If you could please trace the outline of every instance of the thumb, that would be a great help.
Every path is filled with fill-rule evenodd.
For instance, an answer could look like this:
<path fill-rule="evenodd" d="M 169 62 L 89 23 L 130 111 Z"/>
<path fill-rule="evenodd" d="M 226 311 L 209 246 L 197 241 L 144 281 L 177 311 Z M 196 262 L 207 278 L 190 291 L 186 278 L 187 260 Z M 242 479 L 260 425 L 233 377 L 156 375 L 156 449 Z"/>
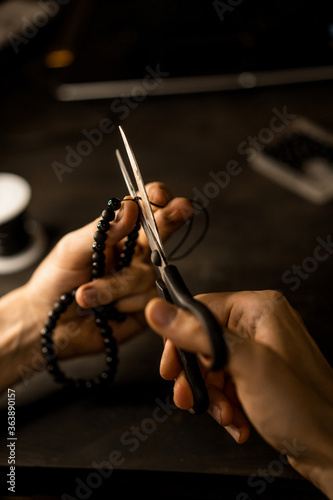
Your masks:
<path fill-rule="evenodd" d="M 160 335 L 171 340 L 174 344 L 183 349 L 190 352 L 199 353 L 205 356 L 210 356 L 210 343 L 208 338 L 200 323 L 193 314 L 159 298 L 153 298 L 147 305 L 145 311 L 146 320 L 149 326 Z"/>

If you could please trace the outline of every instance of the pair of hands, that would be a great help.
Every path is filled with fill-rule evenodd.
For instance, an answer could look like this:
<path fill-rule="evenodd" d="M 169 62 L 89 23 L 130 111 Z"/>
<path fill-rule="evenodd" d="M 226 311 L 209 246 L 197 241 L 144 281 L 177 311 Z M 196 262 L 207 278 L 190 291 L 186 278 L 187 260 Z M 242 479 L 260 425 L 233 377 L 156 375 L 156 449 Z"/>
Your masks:
<path fill-rule="evenodd" d="M 226 340 L 229 347 L 229 363 L 224 371 L 207 373 L 202 369 L 210 398 L 209 414 L 229 432 L 239 444 L 248 440 L 251 422 L 270 444 L 287 455 L 290 462 L 300 473 L 322 488 L 333 468 L 331 427 L 333 422 L 333 374 L 331 368 L 308 333 L 301 319 L 285 299 L 276 292 L 241 292 L 204 295 L 197 297 L 211 309 L 226 332 Z M 192 393 L 176 353 L 175 345 L 206 357 L 210 355 L 208 339 L 193 316 L 155 297 L 154 275 L 150 263 L 150 251 L 144 234 L 140 234 L 131 266 L 119 273 L 112 273 L 91 283 L 91 244 L 97 220 L 83 228 L 65 236 L 38 268 L 26 286 L 26 312 L 35 318 L 36 325 L 44 320 L 50 307 L 63 293 L 77 287 L 76 300 L 79 306 L 86 309 L 114 301 L 119 311 L 127 312 L 126 322 L 112 324 L 116 339 L 120 343 L 144 328 L 147 324 L 166 339 L 161 365 L 161 376 L 174 381 L 174 401 L 180 408 L 189 409 L 193 404 Z M 78 317 L 77 311 L 68 311 L 61 318 L 55 333 L 55 343 L 59 345 L 58 356 L 62 358 L 96 352 L 104 347 L 93 321 L 84 314 Z M 193 214 L 190 202 L 182 198 L 173 198 L 164 184 L 154 183 L 146 186 L 150 200 L 164 208 L 153 209 L 163 241 L 178 228 Z M 106 253 L 110 272 L 115 267 L 123 240 L 134 226 L 138 216 L 138 208 L 135 203 L 124 202 L 116 217 L 108 234 Z M 326 489 L 333 496 L 331 481 Z"/>

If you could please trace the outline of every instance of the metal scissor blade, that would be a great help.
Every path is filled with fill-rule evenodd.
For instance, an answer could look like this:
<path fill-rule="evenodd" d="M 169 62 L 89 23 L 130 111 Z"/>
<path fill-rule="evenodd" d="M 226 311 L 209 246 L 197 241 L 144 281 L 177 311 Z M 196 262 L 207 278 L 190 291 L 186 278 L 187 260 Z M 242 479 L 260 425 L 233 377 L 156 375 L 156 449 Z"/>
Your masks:
<path fill-rule="evenodd" d="M 132 149 L 123 130 L 120 125 L 119 128 L 125 147 L 133 172 L 137 185 L 139 194 L 143 208 L 144 215 L 146 218 L 151 231 L 153 233 L 154 237 L 161 249 L 163 249 L 162 241 L 161 241 L 156 223 L 145 187 L 139 167 Z"/>
<path fill-rule="evenodd" d="M 116 151 L 116 156 L 121 170 L 127 187 L 129 191 L 129 194 L 135 199 L 137 195 L 136 190 L 133 185 L 130 177 L 126 167 L 124 163 L 120 153 L 118 149 Z"/>
<path fill-rule="evenodd" d="M 137 198 L 137 191 L 134 187 L 131 180 L 130 176 L 126 167 L 119 151 L 120 150 L 116 150 L 116 156 L 121 170 L 127 187 L 131 196 L 135 199 Z M 142 224 L 148 240 L 152 250 L 157 249 L 160 251 L 159 246 L 154 237 L 153 232 L 150 227 L 140 204 L 140 209 L 142 216 Z"/>

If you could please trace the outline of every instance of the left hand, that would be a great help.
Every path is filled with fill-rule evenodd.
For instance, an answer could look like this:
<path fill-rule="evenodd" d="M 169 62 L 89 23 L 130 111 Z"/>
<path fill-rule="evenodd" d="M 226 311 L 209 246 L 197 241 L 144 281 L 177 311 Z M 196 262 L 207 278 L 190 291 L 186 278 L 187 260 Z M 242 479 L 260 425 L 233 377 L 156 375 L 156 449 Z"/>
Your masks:
<path fill-rule="evenodd" d="M 106 243 L 106 276 L 90 282 L 93 235 L 99 218 L 86 226 L 63 237 L 37 269 L 28 283 L 24 286 L 27 311 L 35 320 L 36 325 L 41 329 L 49 311 L 62 294 L 77 288 L 76 297 L 77 305 L 84 309 L 88 309 L 107 303 L 114 302 L 118 310 L 127 313 L 127 318 L 123 323 L 111 322 L 117 342 L 122 342 L 142 329 L 146 326 L 143 310 L 149 299 L 156 295 L 153 270 L 150 264 L 150 250 L 145 236 L 141 228 L 131 265 L 119 272 L 115 272 L 118 256 L 126 237 L 133 228 L 138 218 L 138 208 L 136 202 L 124 201 L 111 225 Z M 81 309 L 77 315 L 77 307 L 71 306 L 60 318 L 56 327 L 54 341 L 58 348 L 58 357 L 62 358 L 96 352 L 103 349 L 103 341 L 90 313 Z M 156 182 L 146 186 L 149 200 L 165 208 L 153 208 L 161 237 L 164 240 L 192 216 L 193 210 L 190 202 L 183 198 L 173 198 L 169 190 L 164 184 Z"/>

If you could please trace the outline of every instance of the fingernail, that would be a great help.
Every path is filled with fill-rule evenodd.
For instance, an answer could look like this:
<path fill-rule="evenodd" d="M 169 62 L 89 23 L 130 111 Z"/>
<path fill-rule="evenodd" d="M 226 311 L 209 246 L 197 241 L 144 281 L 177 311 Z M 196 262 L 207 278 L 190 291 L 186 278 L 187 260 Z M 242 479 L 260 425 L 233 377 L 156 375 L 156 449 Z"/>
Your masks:
<path fill-rule="evenodd" d="M 96 292 L 94 289 L 90 288 L 86 288 L 82 293 L 82 298 L 86 308 L 90 308 L 98 306 L 97 305 L 97 301 Z"/>
<path fill-rule="evenodd" d="M 218 405 L 214 404 L 211 404 L 208 411 L 212 418 L 221 425 L 222 420 L 221 409 Z"/>
<path fill-rule="evenodd" d="M 232 437 L 233 437 L 236 442 L 239 442 L 240 437 L 241 433 L 239 429 L 233 424 L 232 424 L 228 426 L 227 425 L 227 430 Z"/>
<path fill-rule="evenodd" d="M 170 325 L 176 316 L 177 312 L 177 308 L 165 301 L 159 300 L 153 307 L 151 311 L 151 316 L 153 321 L 157 326 L 162 327 L 166 327 Z"/>

